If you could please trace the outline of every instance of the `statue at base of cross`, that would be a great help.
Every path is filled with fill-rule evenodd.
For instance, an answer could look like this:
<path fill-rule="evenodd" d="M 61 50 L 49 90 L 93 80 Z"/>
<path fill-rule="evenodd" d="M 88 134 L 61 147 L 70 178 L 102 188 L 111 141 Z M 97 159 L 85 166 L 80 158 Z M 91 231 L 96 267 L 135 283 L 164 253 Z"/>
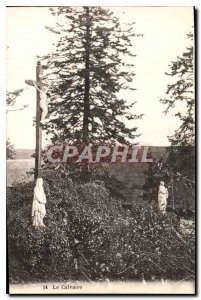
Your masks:
<path fill-rule="evenodd" d="M 161 210 L 162 214 L 165 214 L 166 212 L 167 202 L 168 194 L 168 190 L 165 186 L 164 182 L 162 181 L 161 181 L 159 186 L 158 195 L 158 208 L 160 212 Z"/>
<path fill-rule="evenodd" d="M 43 220 L 46 214 L 46 209 L 45 204 L 46 206 L 46 196 L 44 190 L 43 184 L 43 180 L 42 178 L 38 178 L 36 181 L 36 185 L 34 189 L 34 195 L 32 207 L 32 216 L 33 224 L 32 224 L 35 228 L 38 227 L 45 227 Z"/>

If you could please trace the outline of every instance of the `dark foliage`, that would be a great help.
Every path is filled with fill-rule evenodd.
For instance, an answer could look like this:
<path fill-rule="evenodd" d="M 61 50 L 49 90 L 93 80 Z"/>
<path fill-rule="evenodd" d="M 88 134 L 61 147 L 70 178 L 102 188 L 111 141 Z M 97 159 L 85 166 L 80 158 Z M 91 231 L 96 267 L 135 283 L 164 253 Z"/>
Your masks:
<path fill-rule="evenodd" d="M 170 79 L 173 83 L 168 85 L 165 99 L 161 99 L 161 101 L 166 107 L 165 114 L 173 110 L 175 117 L 180 120 L 180 127 L 176 130 L 174 135 L 169 137 L 170 142 L 172 147 L 170 148 L 168 160 L 171 168 L 173 172 L 180 172 L 183 176 L 187 176 L 191 180 L 195 181 L 195 103 L 194 80 L 194 56 L 193 33 L 186 35 L 190 41 L 190 45 L 182 55 L 181 57 L 177 57 L 177 60 L 172 62 L 170 66 L 170 72 L 165 74 L 171 77 Z"/>
<path fill-rule="evenodd" d="M 168 85 L 165 98 L 160 100 L 166 107 L 165 114 L 166 114 L 173 110 L 174 116 L 180 120 L 180 127 L 175 132 L 173 136 L 168 137 L 171 144 L 165 156 L 158 162 L 153 165 L 150 165 L 149 169 L 145 171 L 146 175 L 146 182 L 144 187 L 145 191 L 144 198 L 151 201 L 157 198 L 158 187 L 161 180 L 165 181 L 167 187 L 169 185 L 169 197 L 168 202 L 172 209 L 178 208 L 183 211 L 190 209 L 192 212 L 195 208 L 195 139 L 195 104 L 194 81 L 194 55 L 193 34 L 188 34 L 187 36 L 190 42 L 189 45 L 184 53 L 169 65 L 170 71 L 166 75 L 170 77 L 171 84 Z"/>
<path fill-rule="evenodd" d="M 173 213 L 169 213 L 165 216 L 161 215 L 154 209 L 139 207 L 135 204 L 130 213 L 125 213 L 121 205 L 121 201 L 114 197 L 107 189 L 102 181 L 89 182 L 85 184 L 75 184 L 71 179 L 61 178 L 55 173 L 44 176 L 47 199 L 47 215 L 45 219 L 46 228 L 34 229 L 31 225 L 31 210 L 34 182 L 17 186 L 8 191 L 7 198 L 8 226 L 8 240 L 9 274 L 11 282 L 61 281 L 68 280 L 106 281 L 117 280 L 158 280 L 162 279 L 179 280 L 194 278 L 194 233 L 187 235 L 180 230 L 177 219 Z"/>
<path fill-rule="evenodd" d="M 135 56 L 132 52 L 132 45 L 131 41 L 134 34 L 133 29 L 134 23 L 129 24 L 122 29 L 119 19 L 109 9 L 98 7 L 60 7 L 51 9 L 52 13 L 58 20 L 56 29 L 47 27 L 49 31 L 61 35 L 57 44 L 55 53 L 47 55 L 42 58 L 45 70 L 45 77 L 50 83 L 50 87 L 48 92 L 49 100 L 49 121 L 46 127 L 47 131 L 53 135 L 53 142 L 68 140 L 79 143 L 91 143 L 95 145 L 100 143 L 104 143 L 108 141 L 112 143 L 117 141 L 124 144 L 133 139 L 137 136 L 136 131 L 138 127 L 128 128 L 122 121 L 122 117 L 131 120 L 141 118 L 141 115 L 131 114 L 131 109 L 134 104 L 133 99 L 127 99 L 120 97 L 119 91 L 129 90 L 135 90 L 133 83 L 135 74 L 133 70 L 134 65 L 133 60 Z M 126 57 L 130 61 L 126 64 Z"/>
<path fill-rule="evenodd" d="M 6 159 L 14 159 L 16 155 L 15 149 L 13 143 L 12 145 L 9 139 L 7 139 L 6 142 Z"/>

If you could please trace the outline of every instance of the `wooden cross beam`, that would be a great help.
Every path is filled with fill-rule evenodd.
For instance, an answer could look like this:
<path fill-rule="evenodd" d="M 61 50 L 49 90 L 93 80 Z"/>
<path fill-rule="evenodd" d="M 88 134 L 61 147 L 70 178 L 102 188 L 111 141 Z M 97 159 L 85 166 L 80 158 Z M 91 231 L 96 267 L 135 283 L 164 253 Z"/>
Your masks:
<path fill-rule="evenodd" d="M 39 88 L 41 88 L 45 86 L 47 85 L 41 82 L 39 82 L 32 80 L 25 80 L 25 83 L 31 86 L 34 86 L 34 88 L 36 84 Z"/>

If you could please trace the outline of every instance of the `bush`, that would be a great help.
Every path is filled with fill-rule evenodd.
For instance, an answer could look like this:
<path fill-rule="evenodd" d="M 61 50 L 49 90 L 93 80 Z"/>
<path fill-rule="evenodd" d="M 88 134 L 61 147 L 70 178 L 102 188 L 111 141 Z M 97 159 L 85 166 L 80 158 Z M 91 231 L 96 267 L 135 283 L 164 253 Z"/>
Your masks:
<path fill-rule="evenodd" d="M 143 186 L 144 193 L 143 194 L 143 199 L 152 204 L 158 196 L 158 190 L 160 181 L 164 181 L 165 185 L 168 189 L 169 196 L 167 201 L 169 206 L 173 209 L 176 209 L 182 212 L 182 215 L 185 215 L 185 218 L 188 218 L 188 211 L 190 211 L 191 218 L 195 211 L 195 176 L 194 172 L 195 168 L 189 169 L 189 174 L 184 162 L 183 166 L 186 172 L 180 173 L 174 170 L 175 165 L 174 160 L 170 158 L 163 158 L 159 163 L 155 162 L 149 165 L 149 167 L 144 171 L 145 177 L 145 182 Z M 190 151 L 187 149 L 180 148 L 176 150 L 183 151 L 189 151 L 191 155 L 191 160 L 193 165 L 194 155 L 193 148 L 191 147 Z"/>
<path fill-rule="evenodd" d="M 59 178 L 51 173 L 44 178 L 47 197 L 47 215 L 44 221 L 47 227 L 35 230 L 31 225 L 31 210 L 34 182 L 18 185 L 7 193 L 8 228 L 9 274 L 11 282 L 55 281 L 74 280 L 102 281 L 109 280 L 142 280 L 143 276 L 146 280 L 164 279 L 180 280 L 185 278 L 192 279 L 194 275 L 194 235 L 184 235 L 180 230 L 173 214 L 161 215 L 152 209 L 134 206 L 130 213 L 126 213 L 122 210 L 121 201 L 114 197 L 102 181 L 89 182 L 84 184 L 76 184 L 71 179 Z"/>
<path fill-rule="evenodd" d="M 7 139 L 6 142 L 6 159 L 14 159 L 16 155 L 15 149 L 13 143 L 12 145 L 9 139 Z"/>

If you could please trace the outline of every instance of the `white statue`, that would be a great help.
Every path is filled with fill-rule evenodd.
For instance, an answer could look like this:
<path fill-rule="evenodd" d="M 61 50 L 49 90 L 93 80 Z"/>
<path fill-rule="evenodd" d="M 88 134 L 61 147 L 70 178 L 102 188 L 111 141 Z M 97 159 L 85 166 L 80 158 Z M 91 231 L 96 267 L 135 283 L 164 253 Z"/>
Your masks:
<path fill-rule="evenodd" d="M 44 218 L 46 214 L 46 210 L 45 206 L 46 202 L 46 198 L 43 185 L 43 180 L 42 178 L 38 178 L 36 182 L 36 185 L 34 189 L 34 197 L 32 206 L 32 210 L 33 226 L 38 227 L 44 227 L 43 218 Z"/>
<path fill-rule="evenodd" d="M 45 83 L 43 84 L 41 88 L 40 89 L 34 81 L 33 83 L 35 87 L 40 93 L 40 107 L 42 112 L 41 113 L 41 121 L 40 119 L 41 124 L 45 124 L 45 119 L 48 112 L 48 108 L 47 93 L 49 86 Z"/>
<path fill-rule="evenodd" d="M 165 186 L 163 181 L 161 181 L 159 186 L 158 195 L 158 207 L 160 211 L 164 214 L 166 213 L 167 200 L 168 196 L 168 190 Z"/>

